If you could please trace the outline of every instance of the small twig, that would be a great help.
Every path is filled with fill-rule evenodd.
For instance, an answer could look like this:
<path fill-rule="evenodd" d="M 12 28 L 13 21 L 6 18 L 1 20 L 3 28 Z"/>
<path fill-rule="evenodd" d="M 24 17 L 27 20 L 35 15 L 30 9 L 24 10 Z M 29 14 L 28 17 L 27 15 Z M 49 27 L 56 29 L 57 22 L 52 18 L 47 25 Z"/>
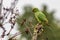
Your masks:
<path fill-rule="evenodd" d="M 4 28 L 2 23 L 0 23 L 0 27 L 3 29 L 2 38 L 5 36 L 5 32 L 6 32 L 5 28 Z"/>
<path fill-rule="evenodd" d="M 23 19 L 22 23 L 21 21 L 21 26 L 25 24 L 24 23 L 26 22 L 26 19 Z"/>
<path fill-rule="evenodd" d="M 13 28 L 12 26 L 10 30 L 7 34 L 7 37 L 9 35 Z"/>
<path fill-rule="evenodd" d="M 35 28 L 34 27 L 30 21 L 29 23 L 31 26 L 31 28 Z"/>
<path fill-rule="evenodd" d="M 30 33 L 32 37 L 32 32 L 31 32 L 29 27 L 25 24 L 23 24 L 27 27 L 25 28 L 28 28 L 29 33 L 30 31 Z"/>
<path fill-rule="evenodd" d="M 15 33 L 14 36 L 13 36 L 7 40 L 11 40 L 17 36 L 21 34 L 18 32 L 19 33 Z"/>
<path fill-rule="evenodd" d="M 2 6 L 3 0 L 1 0 L 0 7 L 0 14 L 1 16 L 2 8 L 1 10 Z"/>
<path fill-rule="evenodd" d="M 4 29 L 4 31 L 1 36 L 2 36 L 3 39 L 5 35 L 5 33 L 6 31 Z"/>

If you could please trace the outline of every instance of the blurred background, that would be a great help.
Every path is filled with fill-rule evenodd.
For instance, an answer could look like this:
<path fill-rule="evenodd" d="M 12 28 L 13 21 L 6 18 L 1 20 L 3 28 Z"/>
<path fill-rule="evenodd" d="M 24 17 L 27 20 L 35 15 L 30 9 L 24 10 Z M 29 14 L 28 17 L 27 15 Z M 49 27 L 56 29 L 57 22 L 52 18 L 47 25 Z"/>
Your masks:
<path fill-rule="evenodd" d="M 25 24 L 29 27 L 32 33 L 33 33 L 33 29 L 32 31 L 31 26 L 29 23 L 30 21 L 33 26 L 37 24 L 37 22 L 35 18 L 33 13 L 32 12 L 33 7 L 34 8 L 38 8 L 40 10 L 46 15 L 50 25 L 50 27 L 49 27 L 45 25 L 43 26 L 45 26 L 44 29 L 45 32 L 42 33 L 42 36 L 39 35 L 37 40 L 60 40 L 60 7 L 59 3 L 60 5 L 60 0 L 18 0 L 18 2 L 15 7 L 14 10 L 18 9 L 19 11 L 19 17 L 15 20 L 17 20 L 17 24 L 13 30 L 12 30 L 10 34 L 11 34 L 11 35 L 16 33 L 17 32 L 25 32 L 19 35 L 21 36 L 18 36 L 17 40 L 31 40 L 32 37 L 31 36 L 29 32 L 28 33 L 27 35 L 26 31 L 27 29 L 25 25 L 22 26 L 20 23 L 24 20 L 22 19 L 26 19 L 27 20 Z M 3 0 L 3 7 L 8 8 L 11 6 L 11 2 L 15 1 L 13 0 Z M 7 25 L 5 25 L 7 30 L 10 30 L 9 29 L 8 25 L 9 27 L 8 23 Z M 8 40 L 8 39 L 7 35 L 3 40 Z M 0 33 L 2 32 L 1 30 Z M 7 31 L 7 32 L 8 32 L 9 31 Z"/>

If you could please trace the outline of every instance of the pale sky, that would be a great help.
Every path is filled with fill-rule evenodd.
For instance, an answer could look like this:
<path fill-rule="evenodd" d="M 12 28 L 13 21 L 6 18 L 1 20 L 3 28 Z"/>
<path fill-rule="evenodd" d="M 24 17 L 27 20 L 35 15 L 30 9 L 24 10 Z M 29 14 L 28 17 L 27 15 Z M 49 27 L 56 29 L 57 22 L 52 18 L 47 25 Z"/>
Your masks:
<path fill-rule="evenodd" d="M 46 4 L 48 7 L 48 9 L 49 11 L 56 10 L 55 15 L 54 15 L 56 19 L 60 19 L 60 0 L 19 0 L 17 5 L 16 8 L 19 9 L 20 13 L 24 13 L 22 11 L 24 10 L 22 9 L 24 5 L 30 4 L 31 5 L 40 9 L 42 8 L 42 4 Z M 3 0 L 3 7 L 10 7 L 10 3 L 14 1 L 12 0 Z M 14 31 L 10 32 L 13 34 L 15 32 L 16 32 L 15 28 Z M 6 38 L 2 40 L 8 40 Z M 8 26 L 8 28 L 7 31 L 9 28 Z M 0 33 L 2 32 L 1 30 Z"/>
<path fill-rule="evenodd" d="M 16 9 L 20 9 L 18 10 L 22 13 L 23 10 L 22 9 L 23 6 L 29 4 L 30 4 L 35 7 L 37 7 L 41 9 L 42 5 L 42 4 L 46 4 L 48 7 L 49 11 L 56 10 L 55 14 L 56 12 L 55 17 L 59 19 L 60 19 L 60 0 L 19 0 L 19 1 L 16 7 L 18 8 Z M 5 7 L 9 7 L 11 2 L 14 0 L 4 0 L 3 6 Z"/>

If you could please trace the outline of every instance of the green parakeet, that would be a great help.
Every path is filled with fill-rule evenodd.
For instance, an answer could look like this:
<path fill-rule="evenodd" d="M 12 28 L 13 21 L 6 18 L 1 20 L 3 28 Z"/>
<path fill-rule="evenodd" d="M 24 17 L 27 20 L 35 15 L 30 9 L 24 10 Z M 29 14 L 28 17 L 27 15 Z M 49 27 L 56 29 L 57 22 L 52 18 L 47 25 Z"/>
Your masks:
<path fill-rule="evenodd" d="M 35 17 L 39 23 L 44 23 L 48 24 L 48 21 L 44 13 L 37 8 L 35 8 L 32 10 L 35 15 Z"/>

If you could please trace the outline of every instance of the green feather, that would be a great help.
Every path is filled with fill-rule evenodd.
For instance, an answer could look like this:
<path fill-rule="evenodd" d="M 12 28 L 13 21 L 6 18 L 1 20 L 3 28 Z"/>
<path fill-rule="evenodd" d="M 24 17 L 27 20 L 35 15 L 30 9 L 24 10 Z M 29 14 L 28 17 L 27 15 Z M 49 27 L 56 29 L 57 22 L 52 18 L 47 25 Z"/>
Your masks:
<path fill-rule="evenodd" d="M 45 14 L 40 11 L 35 11 L 37 12 L 34 12 L 36 18 L 39 23 L 44 22 L 48 22 L 47 18 L 46 18 Z"/>

